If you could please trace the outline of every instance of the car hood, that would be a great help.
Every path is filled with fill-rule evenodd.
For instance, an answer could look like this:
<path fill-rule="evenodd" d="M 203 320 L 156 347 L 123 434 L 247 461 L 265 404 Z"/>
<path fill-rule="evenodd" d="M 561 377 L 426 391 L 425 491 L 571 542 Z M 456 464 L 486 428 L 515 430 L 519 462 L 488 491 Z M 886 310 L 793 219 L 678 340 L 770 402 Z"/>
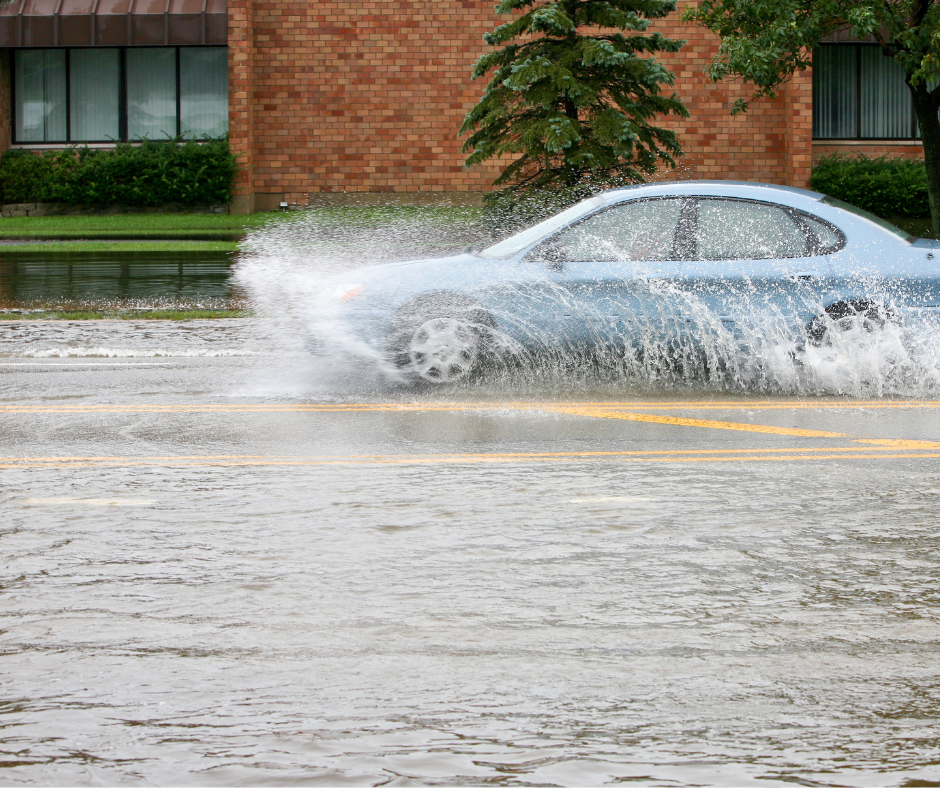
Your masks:
<path fill-rule="evenodd" d="M 502 262 L 488 259 L 468 253 L 453 256 L 379 264 L 350 270 L 329 279 L 325 284 L 327 290 L 339 287 L 362 286 L 362 294 L 350 302 L 351 309 L 395 309 L 411 297 L 424 292 L 454 290 L 465 291 L 498 278 L 500 270 L 504 267 Z"/>
<path fill-rule="evenodd" d="M 370 265 L 348 272 L 349 274 L 360 273 L 364 276 L 376 275 L 381 277 L 385 272 L 405 268 L 417 270 L 424 268 L 430 270 L 442 266 L 467 264 L 484 262 L 484 258 L 468 253 L 439 258 L 428 258 L 400 261 Z"/>

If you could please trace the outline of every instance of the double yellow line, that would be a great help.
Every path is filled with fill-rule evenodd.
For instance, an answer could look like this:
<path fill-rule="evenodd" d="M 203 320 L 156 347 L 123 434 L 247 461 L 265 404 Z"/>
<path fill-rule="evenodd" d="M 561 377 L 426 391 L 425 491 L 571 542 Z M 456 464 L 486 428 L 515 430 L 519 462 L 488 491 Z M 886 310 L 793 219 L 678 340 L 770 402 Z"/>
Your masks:
<path fill-rule="evenodd" d="M 726 401 L 706 400 L 702 401 L 588 402 L 397 402 L 308 404 L 302 403 L 216 403 L 194 404 L 92 404 L 0 405 L 0 414 L 121 413 L 194 413 L 217 412 L 442 412 L 465 411 L 531 411 L 588 409 L 599 412 L 606 410 L 674 411 L 679 410 L 759 410 L 940 409 L 940 401 L 910 400 L 763 400 Z"/>
<path fill-rule="evenodd" d="M 662 416 L 582 407 L 564 407 L 553 409 L 567 414 L 600 418 L 615 419 L 681 426 L 803 437 L 832 438 L 850 439 L 855 443 L 868 444 L 898 449 L 940 449 L 940 442 L 913 440 L 875 439 L 864 439 L 852 438 L 845 433 L 768 425 Z"/>
<path fill-rule="evenodd" d="M 0 457 L 0 469 L 116 467 L 276 467 L 477 464 L 615 461 L 639 463 L 765 462 L 772 461 L 887 459 L 940 459 L 940 451 L 898 451 L 892 447 L 811 447 L 805 448 L 666 450 L 609 452 L 541 452 L 398 455 L 370 455 L 282 457 L 224 455 L 212 456 L 167 456 L 159 457 L 139 456 Z"/>
<path fill-rule="evenodd" d="M 218 455 L 163 457 L 84 456 L 68 457 L 0 457 L 0 468 L 63 468 L 125 466 L 268 467 L 346 465 L 395 465 L 566 462 L 603 461 L 677 463 L 854 459 L 940 459 L 940 441 L 862 438 L 839 432 L 770 425 L 692 418 L 637 411 L 706 410 L 760 410 L 940 408 L 940 401 L 850 401 L 793 401 L 769 400 L 721 402 L 712 400 L 691 402 L 616 402 L 562 403 L 526 402 L 274 404 L 247 403 L 96 405 L 85 404 L 25 405 L 0 405 L 0 414 L 260 413 L 297 412 L 413 412 L 510 411 L 547 412 L 577 417 L 610 419 L 666 425 L 809 438 L 847 440 L 856 445 L 844 447 L 622 451 L 544 452 L 271 457 L 251 455 Z"/>

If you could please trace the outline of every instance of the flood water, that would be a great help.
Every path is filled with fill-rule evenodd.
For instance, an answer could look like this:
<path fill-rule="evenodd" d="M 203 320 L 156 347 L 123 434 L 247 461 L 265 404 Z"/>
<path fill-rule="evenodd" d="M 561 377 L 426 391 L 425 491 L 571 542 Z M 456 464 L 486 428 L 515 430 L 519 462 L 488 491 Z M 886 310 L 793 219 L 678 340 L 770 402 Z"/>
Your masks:
<path fill-rule="evenodd" d="M 78 252 L 0 251 L 0 308 L 28 307 L 43 304 L 65 305 L 168 304 L 191 305 L 206 301 L 216 303 L 228 301 L 234 296 L 231 280 L 231 270 L 234 254 L 229 252 Z"/>
<path fill-rule="evenodd" d="M 249 241 L 241 275 L 258 317 L 188 322 L 0 320 L 0 782 L 9 785 L 479 785 L 940 786 L 940 430 L 936 333 L 914 331 L 889 353 L 866 347 L 864 359 L 822 350 L 797 369 L 790 352 L 779 354 L 773 385 L 630 377 L 565 368 L 434 391 L 411 391 L 360 365 L 313 359 L 303 348 L 299 319 L 324 277 L 409 245 L 422 227 L 363 233 L 357 242 L 338 232 L 320 257 L 262 232 Z M 226 259 L 73 262 L 16 259 L 3 255 L 0 282 L 9 304 L 49 299 L 194 300 L 232 297 Z"/>
<path fill-rule="evenodd" d="M 323 385 L 324 370 L 282 345 L 260 319 L 175 323 L 121 321 L 6 323 L 0 331 L 0 543 L 2 547 L 2 782 L 9 785 L 603 785 L 936 785 L 940 710 L 940 563 L 940 459 L 837 457 L 841 441 L 619 421 L 552 412 L 560 392 L 474 387 L 423 399 L 438 410 L 416 407 L 414 394 Z M 832 399 L 751 401 L 692 390 L 655 398 L 669 416 L 789 426 L 871 437 L 940 441 L 936 407 L 830 406 Z M 809 448 L 806 460 L 710 461 L 614 461 L 603 452 L 792 452 Z M 583 402 L 643 400 L 635 390 L 578 386 L 563 395 Z"/>

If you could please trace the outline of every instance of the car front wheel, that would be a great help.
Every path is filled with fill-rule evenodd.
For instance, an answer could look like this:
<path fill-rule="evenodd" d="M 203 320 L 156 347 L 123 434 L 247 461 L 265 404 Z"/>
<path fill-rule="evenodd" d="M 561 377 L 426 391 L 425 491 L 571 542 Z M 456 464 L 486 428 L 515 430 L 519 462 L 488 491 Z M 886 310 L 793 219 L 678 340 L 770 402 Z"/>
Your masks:
<path fill-rule="evenodd" d="M 393 322 L 387 338 L 386 347 L 389 358 L 395 367 L 413 381 L 437 385 L 460 383 L 469 380 L 479 371 L 490 352 L 490 338 L 496 322 L 480 305 L 470 299 L 452 294 L 434 294 L 419 299 L 401 309 Z"/>

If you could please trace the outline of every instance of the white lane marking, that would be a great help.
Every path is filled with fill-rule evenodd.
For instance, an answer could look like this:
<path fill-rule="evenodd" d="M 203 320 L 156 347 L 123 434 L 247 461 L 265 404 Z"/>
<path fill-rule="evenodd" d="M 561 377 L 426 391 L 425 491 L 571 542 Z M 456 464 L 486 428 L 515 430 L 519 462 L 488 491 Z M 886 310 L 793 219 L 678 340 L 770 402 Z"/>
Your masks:
<path fill-rule="evenodd" d="M 120 362 L 86 362 L 82 361 L 70 362 L 48 362 L 39 361 L 35 362 L 0 362 L 0 366 L 33 367 L 64 366 L 62 367 L 85 366 L 144 366 L 169 365 L 175 363 L 170 361 Z"/>
<path fill-rule="evenodd" d="M 53 498 L 28 498 L 23 501 L 24 504 L 35 505 L 79 505 L 102 506 L 144 506 L 153 504 L 154 500 L 142 499 L 132 499 L 128 498 L 120 499 L 91 498 L 55 497 Z"/>
<path fill-rule="evenodd" d="M 629 503 L 638 502 L 654 502 L 658 500 L 657 498 L 644 496 L 602 496 L 600 497 L 591 497 L 570 499 L 567 503 L 593 503 L 616 502 L 625 502 Z"/>

